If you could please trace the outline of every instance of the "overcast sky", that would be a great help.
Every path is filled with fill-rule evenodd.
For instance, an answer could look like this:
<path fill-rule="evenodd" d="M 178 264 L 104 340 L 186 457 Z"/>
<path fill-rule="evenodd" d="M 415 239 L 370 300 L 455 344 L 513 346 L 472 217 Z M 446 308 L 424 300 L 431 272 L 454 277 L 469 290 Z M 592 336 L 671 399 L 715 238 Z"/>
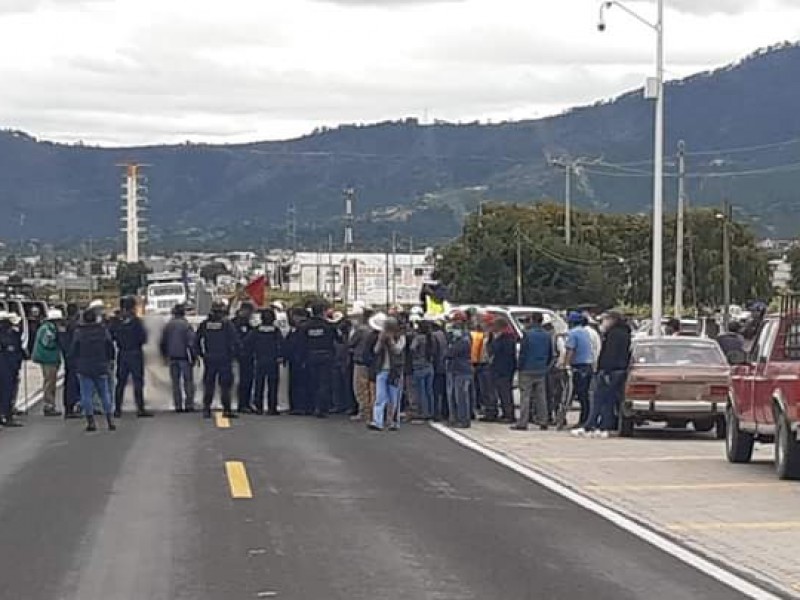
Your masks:
<path fill-rule="evenodd" d="M 653 68 L 654 34 L 616 8 L 609 13 L 607 33 L 597 33 L 598 0 L 0 0 L 0 126 L 23 129 L 43 138 L 110 145 L 184 141 L 230 142 L 294 137 L 321 125 L 382 120 L 412 116 L 464 121 L 518 119 L 550 115 L 567 107 L 609 97 L 639 86 Z M 667 71 L 672 79 L 737 60 L 757 48 L 786 40 L 800 40 L 800 0 L 667 0 Z M 630 4 L 647 17 L 655 17 L 654 1 L 638 0 Z"/>

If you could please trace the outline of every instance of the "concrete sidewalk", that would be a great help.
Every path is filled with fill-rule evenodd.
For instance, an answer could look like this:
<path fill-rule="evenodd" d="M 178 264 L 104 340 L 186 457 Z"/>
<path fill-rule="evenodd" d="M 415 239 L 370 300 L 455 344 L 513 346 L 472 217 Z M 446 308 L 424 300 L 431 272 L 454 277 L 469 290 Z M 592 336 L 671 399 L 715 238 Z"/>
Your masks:
<path fill-rule="evenodd" d="M 753 579 L 766 583 L 789 595 L 800 597 L 800 482 L 779 482 L 772 466 L 773 446 L 757 446 L 752 465 L 732 465 L 725 460 L 724 442 L 714 440 L 713 435 L 661 429 L 639 430 L 633 439 L 577 439 L 564 432 L 515 432 L 502 425 L 475 423 L 471 429 L 459 432 L 480 444 L 539 472 L 623 514 L 679 541 L 710 558 L 730 566 Z"/>
<path fill-rule="evenodd" d="M 42 371 L 40 366 L 30 361 L 26 361 L 20 373 L 20 382 L 17 401 L 16 405 L 17 409 L 23 412 L 28 412 L 37 404 L 41 401 L 43 381 Z M 62 402 L 62 396 L 59 379 L 59 387 L 56 397 L 56 403 L 60 410 L 63 409 Z M 63 375 L 63 367 L 58 375 L 60 379 Z"/>

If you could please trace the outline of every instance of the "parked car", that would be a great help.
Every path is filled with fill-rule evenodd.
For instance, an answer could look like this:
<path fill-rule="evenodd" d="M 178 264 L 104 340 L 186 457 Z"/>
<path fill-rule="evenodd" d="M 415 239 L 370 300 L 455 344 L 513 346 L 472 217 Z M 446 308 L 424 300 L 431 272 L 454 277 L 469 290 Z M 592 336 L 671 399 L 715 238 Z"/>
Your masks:
<path fill-rule="evenodd" d="M 733 369 L 733 392 L 726 414 L 727 421 L 726 454 L 729 461 L 735 463 L 745 463 L 751 460 L 754 442 L 775 443 L 775 466 L 778 477 L 782 479 L 800 479 L 800 363 L 800 295 L 788 295 L 783 298 L 780 313 L 767 316 L 760 324 L 751 350 L 732 362 L 737 363 Z"/>
<path fill-rule="evenodd" d="M 717 438 L 722 439 L 726 433 L 724 416 L 731 390 L 730 367 L 718 344 L 714 340 L 688 337 L 636 338 L 632 345 L 632 355 L 624 399 L 620 411 L 620 436 L 632 437 L 636 425 L 646 422 L 661 421 L 684 425 L 691 421 L 696 431 L 706 432 L 716 428 Z"/>
<path fill-rule="evenodd" d="M 560 335 L 565 334 L 568 329 L 566 321 L 553 310 L 539 307 L 515 306 L 480 305 L 462 305 L 451 308 L 451 312 L 460 311 L 464 312 L 470 309 L 475 309 L 481 313 L 486 313 L 506 318 L 512 326 L 518 338 L 521 339 L 523 334 L 530 322 L 531 315 L 536 314 L 542 314 L 544 318 L 544 323 L 552 323 L 556 333 Z"/>
<path fill-rule="evenodd" d="M 707 328 L 707 321 L 690 318 L 682 318 L 680 322 L 681 329 L 679 335 L 681 337 L 708 337 Z M 652 334 L 652 319 L 648 319 L 641 322 L 636 332 L 635 337 L 640 338 L 650 337 Z M 666 335 L 667 326 L 670 320 L 668 317 L 662 320 L 662 335 Z"/>

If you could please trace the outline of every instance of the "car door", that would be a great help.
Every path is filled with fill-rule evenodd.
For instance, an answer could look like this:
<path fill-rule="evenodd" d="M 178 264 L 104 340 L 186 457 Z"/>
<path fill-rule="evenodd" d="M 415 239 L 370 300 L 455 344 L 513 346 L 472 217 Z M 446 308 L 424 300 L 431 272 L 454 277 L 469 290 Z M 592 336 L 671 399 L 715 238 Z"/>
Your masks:
<path fill-rule="evenodd" d="M 743 426 L 749 429 L 754 428 L 756 422 L 754 404 L 755 380 L 758 363 L 762 348 L 769 336 L 770 326 L 770 321 L 765 321 L 759 329 L 752 347 L 749 352 L 747 361 L 743 364 L 734 366 L 732 370 L 732 376 L 736 413 Z"/>
<path fill-rule="evenodd" d="M 780 320 L 772 319 L 766 322 L 759 338 L 753 381 L 753 408 L 754 418 L 759 428 L 773 426 L 772 401 L 772 395 L 775 388 L 774 378 L 770 374 L 770 360 L 780 324 Z"/>

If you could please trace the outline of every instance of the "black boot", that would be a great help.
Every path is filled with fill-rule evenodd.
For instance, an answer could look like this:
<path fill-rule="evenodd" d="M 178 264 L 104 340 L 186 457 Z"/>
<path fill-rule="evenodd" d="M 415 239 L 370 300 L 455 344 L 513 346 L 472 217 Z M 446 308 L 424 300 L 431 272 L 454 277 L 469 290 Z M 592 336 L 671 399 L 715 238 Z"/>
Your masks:
<path fill-rule="evenodd" d="M 107 426 L 108 426 L 109 431 L 116 431 L 117 428 L 111 415 L 106 415 Z"/>
<path fill-rule="evenodd" d="M 211 408 L 209 407 L 204 407 L 203 410 L 203 418 L 206 419 L 211 419 L 212 415 Z"/>
<path fill-rule="evenodd" d="M 97 430 L 96 422 L 95 421 L 94 416 L 87 416 L 86 419 L 86 431 L 89 432 L 93 432 Z"/>
<path fill-rule="evenodd" d="M 140 418 L 151 418 L 155 415 L 151 412 L 146 410 L 143 404 L 137 408 L 137 417 Z"/>

